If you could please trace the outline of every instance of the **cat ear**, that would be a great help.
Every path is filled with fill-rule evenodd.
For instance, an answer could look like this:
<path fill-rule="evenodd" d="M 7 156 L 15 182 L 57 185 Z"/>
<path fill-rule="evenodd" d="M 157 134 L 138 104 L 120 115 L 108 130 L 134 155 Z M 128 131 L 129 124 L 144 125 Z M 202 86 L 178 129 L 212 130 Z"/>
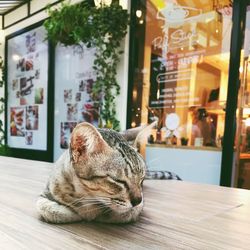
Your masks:
<path fill-rule="evenodd" d="M 111 149 L 108 145 L 104 140 L 101 135 L 95 127 L 88 123 L 85 122 L 78 124 L 74 129 L 71 135 L 71 140 L 70 144 L 71 156 L 73 163 L 76 163 L 94 154 L 96 154 L 104 152 Z"/>
<path fill-rule="evenodd" d="M 135 148 L 139 148 L 140 144 L 141 144 L 145 141 L 146 141 L 151 132 L 151 129 L 155 127 L 158 123 L 158 119 L 155 120 L 155 121 L 148 125 L 146 125 L 130 129 L 127 130 L 120 133 L 128 142 L 132 142 L 132 143 Z"/>
<path fill-rule="evenodd" d="M 120 133 L 128 142 L 135 141 L 136 138 L 139 133 L 146 127 L 148 126 L 146 125 L 142 125 L 142 126 L 134 128 L 128 129 L 124 131 L 120 132 Z"/>

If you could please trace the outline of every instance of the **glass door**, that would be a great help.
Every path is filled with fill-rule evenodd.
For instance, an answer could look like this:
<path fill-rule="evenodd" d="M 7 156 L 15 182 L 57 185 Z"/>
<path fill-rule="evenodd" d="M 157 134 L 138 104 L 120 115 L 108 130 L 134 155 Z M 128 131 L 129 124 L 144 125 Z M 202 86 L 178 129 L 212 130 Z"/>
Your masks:
<path fill-rule="evenodd" d="M 216 1 L 210 0 L 199 1 L 169 0 L 145 0 L 143 1 L 132 1 L 135 8 L 131 11 L 134 24 L 131 34 L 136 39 L 131 43 L 130 88 L 130 97 L 128 111 L 128 127 L 134 127 L 147 123 L 151 123 L 154 116 L 159 120 L 157 129 L 152 130 L 148 139 L 141 147 L 141 152 L 145 157 L 149 170 L 156 171 L 172 171 L 179 175 L 183 180 L 220 185 L 222 149 L 225 119 L 225 109 L 227 100 L 231 35 L 233 7 L 231 1 L 227 0 Z"/>
<path fill-rule="evenodd" d="M 243 50 L 241 52 L 241 58 L 240 75 L 241 83 L 239 93 L 238 101 L 237 124 L 237 128 L 235 141 L 236 149 L 235 165 L 234 186 L 241 188 L 250 189 L 250 5 L 248 5 L 246 9 L 245 37 L 244 42 Z"/>

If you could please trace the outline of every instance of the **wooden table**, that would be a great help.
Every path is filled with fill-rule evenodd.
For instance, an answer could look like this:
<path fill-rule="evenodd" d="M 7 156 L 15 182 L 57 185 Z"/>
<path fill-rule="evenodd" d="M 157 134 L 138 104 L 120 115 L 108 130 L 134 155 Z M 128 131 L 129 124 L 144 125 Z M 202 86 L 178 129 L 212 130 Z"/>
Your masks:
<path fill-rule="evenodd" d="M 36 198 L 43 188 L 53 165 L 48 163 L 0 157 L 0 250 L 15 250 L 30 249 L 34 250 L 53 249 L 63 250 L 92 249 L 156 249 L 199 249 L 203 250 L 220 249 L 230 250 L 235 249 L 250 249 L 250 191 L 216 186 L 176 181 L 145 181 L 145 207 L 139 221 L 133 224 L 121 225 L 116 225 L 96 223 L 79 223 L 60 225 L 47 224 L 39 220 L 35 207 Z"/>

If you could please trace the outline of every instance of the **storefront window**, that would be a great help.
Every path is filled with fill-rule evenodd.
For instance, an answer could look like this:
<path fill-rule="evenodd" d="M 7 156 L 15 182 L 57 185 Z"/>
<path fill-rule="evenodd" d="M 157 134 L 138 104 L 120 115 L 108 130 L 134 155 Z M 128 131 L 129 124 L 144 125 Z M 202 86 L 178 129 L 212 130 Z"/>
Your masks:
<path fill-rule="evenodd" d="M 230 42 L 231 38 L 232 16 L 231 1 L 214 1 L 210 0 L 196 1 L 146 0 L 148 1 L 138 1 L 135 12 L 136 21 L 134 49 L 133 82 L 130 112 L 130 126 L 135 127 L 141 124 L 150 123 L 155 116 L 159 119 L 158 128 L 154 130 L 148 140 L 147 145 L 142 146 L 142 153 L 145 157 L 150 168 L 160 170 L 174 170 L 178 174 L 182 173 L 187 179 L 194 180 L 186 173 L 191 169 L 183 169 L 179 162 L 173 164 L 179 167 L 170 168 L 167 160 L 164 165 L 160 159 L 160 150 L 165 150 L 162 154 L 169 157 L 178 152 L 177 161 L 182 161 L 180 154 L 184 155 L 187 150 L 189 155 L 199 151 L 204 156 L 214 160 L 208 168 L 212 166 L 213 176 L 210 181 L 205 179 L 204 182 L 219 183 L 221 154 L 223 139 L 225 116 L 225 107 L 227 92 Z M 157 156 L 152 154 L 152 150 L 156 151 Z M 166 150 L 175 150 L 170 152 Z M 190 165 L 194 163 L 190 161 Z"/>
<path fill-rule="evenodd" d="M 250 57 L 249 59 L 250 53 L 250 6 L 247 6 L 246 13 L 245 35 L 244 46 L 241 52 L 241 63 L 240 72 L 241 84 L 239 92 L 238 102 L 237 123 L 237 129 L 235 141 L 236 147 L 236 155 L 234 163 L 236 171 L 235 172 L 234 185 L 241 188 L 245 188 L 250 189 Z"/>

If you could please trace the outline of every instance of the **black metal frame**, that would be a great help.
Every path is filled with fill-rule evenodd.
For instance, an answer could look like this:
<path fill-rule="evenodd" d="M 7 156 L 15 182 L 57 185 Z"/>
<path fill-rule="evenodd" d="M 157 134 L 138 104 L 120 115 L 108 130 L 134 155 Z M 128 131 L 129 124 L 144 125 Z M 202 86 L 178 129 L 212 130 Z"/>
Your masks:
<path fill-rule="evenodd" d="M 9 148 L 9 152 L 10 156 L 21 158 L 53 162 L 53 158 L 54 128 L 54 60 L 55 48 L 49 41 L 48 46 L 48 89 L 47 120 L 47 150 L 44 151 L 40 150 L 36 150 L 13 148 Z M 8 54 L 8 40 L 40 26 L 43 24 L 44 20 L 43 20 L 12 34 L 8 35 L 5 39 L 5 84 L 6 82 L 5 91 L 5 107 L 7 107 L 8 100 L 8 89 L 7 85 L 8 81 L 8 60 L 7 62 Z M 7 131 L 8 129 L 7 124 L 8 116 L 8 112 L 7 108 L 5 110 L 5 141 L 8 146 L 7 135 Z"/>
<path fill-rule="evenodd" d="M 226 108 L 225 125 L 222 153 L 221 172 L 220 185 L 230 187 L 233 183 L 232 177 L 233 173 L 234 157 L 235 152 L 234 147 L 235 142 L 236 124 L 236 114 L 238 98 L 238 94 L 240 86 L 239 70 L 240 66 L 240 62 L 241 50 L 243 46 L 245 26 L 246 11 L 246 7 L 250 4 L 250 0 L 233 0 L 233 15 L 232 19 L 233 23 L 232 29 L 230 53 L 229 71 L 228 88 Z"/>
<path fill-rule="evenodd" d="M 138 60 L 138 52 L 136 47 L 137 39 L 135 36 L 135 32 L 137 24 L 136 11 L 138 7 L 138 5 L 140 5 L 144 4 L 145 0 L 133 0 L 132 2 L 131 0 L 130 19 L 130 30 L 129 49 L 129 53 L 128 82 L 127 105 L 127 119 L 126 128 L 131 128 L 132 117 L 131 113 L 132 103 L 133 84 L 134 82 L 134 70 L 136 66 L 136 60 Z M 145 33 L 145 19 L 142 28 L 142 30 L 143 28 Z M 145 37 L 141 37 L 142 40 Z"/>
<path fill-rule="evenodd" d="M 135 6 L 135 2 L 137 1 L 131 1 L 130 18 L 130 28 L 129 51 L 129 57 L 128 76 L 128 84 L 127 103 L 127 115 L 126 128 L 130 128 L 131 126 L 131 113 L 130 113 L 132 105 L 132 97 L 134 78 L 133 74 L 134 72 L 134 58 L 135 50 L 134 52 L 135 29 L 136 21 Z"/>

